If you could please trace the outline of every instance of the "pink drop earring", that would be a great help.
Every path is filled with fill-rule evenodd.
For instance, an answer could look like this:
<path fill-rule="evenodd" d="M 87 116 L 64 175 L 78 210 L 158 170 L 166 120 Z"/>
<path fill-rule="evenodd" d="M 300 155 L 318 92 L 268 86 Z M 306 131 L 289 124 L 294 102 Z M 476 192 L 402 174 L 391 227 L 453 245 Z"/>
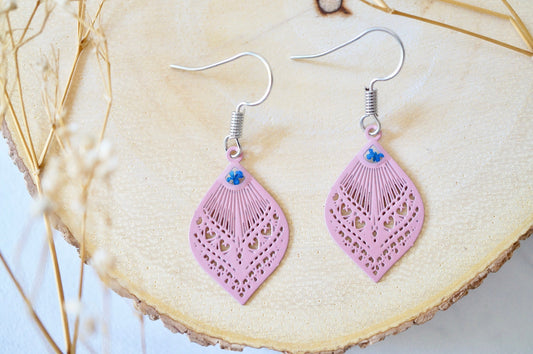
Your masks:
<path fill-rule="evenodd" d="M 265 101 L 272 88 L 273 78 L 270 64 L 261 56 L 252 52 L 243 52 L 222 61 L 206 66 L 194 68 L 175 65 L 171 65 L 172 68 L 189 71 L 203 71 L 233 61 L 244 56 L 251 56 L 260 60 L 268 71 L 268 86 L 263 96 L 256 101 L 239 103 L 232 114 L 230 132 L 224 140 L 226 154 L 229 164 L 203 198 L 195 212 L 190 225 L 189 240 L 192 251 L 200 266 L 241 304 L 245 304 L 251 296 L 279 265 L 285 253 L 289 238 L 289 227 L 283 211 L 271 195 L 239 164 L 243 157 L 240 140 L 242 133 L 245 106 L 256 106 Z"/>
<path fill-rule="evenodd" d="M 377 111 L 377 90 L 373 88 L 376 82 L 390 80 L 398 74 L 404 63 L 405 50 L 402 42 L 396 33 L 389 29 L 375 26 L 366 30 L 354 38 L 327 51 L 315 55 L 291 56 L 295 60 L 317 58 L 331 53 L 356 41 L 370 32 L 379 31 L 390 34 L 401 46 L 401 58 L 398 66 L 390 75 L 373 79 L 365 90 L 365 113 L 360 119 L 360 126 L 365 133 L 368 141 L 342 173 L 333 186 L 326 200 L 325 211 L 326 224 L 332 237 L 346 254 L 350 257 L 376 282 L 405 254 L 414 243 L 421 231 L 424 219 L 424 208 L 421 197 L 413 182 L 378 142 L 381 137 L 381 125 Z M 375 124 L 365 125 L 366 118 L 373 118 Z"/>

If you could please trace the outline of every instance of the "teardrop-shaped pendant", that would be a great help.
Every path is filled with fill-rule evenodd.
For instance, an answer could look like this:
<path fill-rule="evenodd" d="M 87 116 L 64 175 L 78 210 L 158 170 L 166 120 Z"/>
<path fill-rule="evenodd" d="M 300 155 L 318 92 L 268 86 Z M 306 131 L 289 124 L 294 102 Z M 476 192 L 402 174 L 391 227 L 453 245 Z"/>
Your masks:
<path fill-rule="evenodd" d="M 283 211 L 273 198 L 240 164 L 243 155 L 236 158 L 230 157 L 236 150 L 230 147 L 227 152 L 229 164 L 204 197 L 194 215 L 190 226 L 189 239 L 193 254 L 202 268 L 241 304 L 245 304 L 250 297 L 278 266 L 284 255 L 289 241 L 289 227 Z"/>
<path fill-rule="evenodd" d="M 411 180 L 378 142 L 381 136 L 380 132 L 374 137 L 369 134 L 370 129 L 376 129 L 370 125 L 365 131 L 368 141 L 340 176 L 332 188 L 326 200 L 325 215 L 327 226 L 333 238 L 343 250 L 350 257 L 376 282 L 401 258 L 414 243 L 422 228 L 424 217 L 424 208 L 420 194 Z"/>

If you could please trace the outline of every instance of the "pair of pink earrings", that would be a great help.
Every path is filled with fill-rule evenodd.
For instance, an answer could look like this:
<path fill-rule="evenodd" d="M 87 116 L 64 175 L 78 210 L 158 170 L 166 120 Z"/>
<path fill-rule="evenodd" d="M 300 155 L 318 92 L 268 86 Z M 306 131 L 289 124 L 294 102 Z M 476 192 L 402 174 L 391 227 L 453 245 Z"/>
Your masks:
<path fill-rule="evenodd" d="M 228 165 L 201 201 L 191 221 L 189 237 L 193 254 L 202 268 L 239 302 L 244 305 L 251 296 L 279 265 L 287 248 L 289 236 L 289 226 L 283 211 L 274 199 L 240 164 L 242 157 L 241 138 L 245 106 L 255 106 L 265 101 L 271 91 L 273 79 L 270 66 L 264 58 L 253 52 L 243 52 L 225 60 L 207 66 L 194 68 L 172 65 L 173 68 L 190 71 L 201 71 L 227 63 L 244 56 L 251 56 L 260 60 L 266 67 L 268 74 L 268 86 L 263 96 L 256 101 L 239 103 L 232 115 L 230 133 L 224 140 Z M 333 238 L 346 254 L 352 258 L 376 283 L 414 243 L 421 230 L 424 218 L 424 207 L 419 193 L 411 180 L 378 142 L 381 137 L 381 126 L 377 112 L 377 91 L 374 87 L 375 82 L 390 80 L 398 74 L 403 65 L 405 53 L 403 44 L 396 33 L 386 28 L 377 27 L 368 29 L 352 39 L 327 51 L 314 55 L 290 57 L 295 60 L 317 58 L 338 50 L 356 41 L 370 32 L 379 31 L 388 33 L 401 45 L 401 61 L 391 75 L 373 79 L 365 90 L 365 113 L 360 120 L 360 125 L 368 140 L 367 144 L 362 148 L 334 184 L 326 200 L 325 213 L 326 224 Z M 372 117 L 375 123 L 366 126 L 364 121 Z"/>

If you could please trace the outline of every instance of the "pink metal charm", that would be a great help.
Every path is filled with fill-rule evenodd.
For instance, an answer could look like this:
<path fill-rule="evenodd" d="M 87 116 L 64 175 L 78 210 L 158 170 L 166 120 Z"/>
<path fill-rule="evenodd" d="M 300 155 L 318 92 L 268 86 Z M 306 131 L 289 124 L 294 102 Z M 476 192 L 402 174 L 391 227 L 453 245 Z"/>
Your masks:
<path fill-rule="evenodd" d="M 202 268 L 239 302 L 244 305 L 250 297 L 278 266 L 284 255 L 289 241 L 289 229 L 287 221 L 280 207 L 272 197 L 240 164 L 243 155 L 236 158 L 230 156 L 236 151 L 235 147 L 227 150 L 227 156 L 230 163 L 204 197 L 196 211 L 190 225 L 189 239 L 193 254 Z"/>
<path fill-rule="evenodd" d="M 333 238 L 343 250 L 350 257 L 376 282 L 400 259 L 414 243 L 422 228 L 424 217 L 424 208 L 420 194 L 410 179 L 378 142 L 381 132 L 374 137 L 368 132 L 377 127 L 371 125 L 365 129 L 365 133 L 369 141 L 350 163 L 333 186 L 326 201 L 325 212 L 327 226 Z"/>

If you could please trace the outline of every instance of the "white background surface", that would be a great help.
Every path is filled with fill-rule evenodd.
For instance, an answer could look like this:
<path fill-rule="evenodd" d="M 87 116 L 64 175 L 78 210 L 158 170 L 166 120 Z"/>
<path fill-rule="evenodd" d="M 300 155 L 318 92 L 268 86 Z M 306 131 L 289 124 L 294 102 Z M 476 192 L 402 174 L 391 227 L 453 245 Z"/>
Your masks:
<path fill-rule="evenodd" d="M 433 320 L 421 326 L 416 326 L 396 336 L 389 337 L 384 341 L 364 349 L 352 348 L 348 353 L 500 353 L 533 353 L 533 240 L 526 240 L 499 272 L 489 275 L 480 288 L 476 289 L 445 312 L 438 312 Z M 42 284 L 34 294 L 33 300 L 39 315 L 60 347 L 64 347 L 56 294 L 51 264 L 49 259 L 43 268 L 39 262 L 45 239 L 44 228 L 40 218 L 32 219 L 30 213 L 32 203 L 21 174 L 11 161 L 5 141 L 1 138 L 0 147 L 0 250 L 14 270 L 28 295 L 32 294 L 38 269 L 45 269 Z M 88 337 L 87 341 L 94 352 L 105 352 L 106 348 L 113 353 L 141 353 L 140 325 L 131 301 L 109 292 L 111 310 L 105 315 L 110 325 L 110 341 L 106 347 L 102 335 L 101 315 L 104 290 L 92 269 L 87 267 L 82 318 L 96 318 L 97 331 Z M 43 353 L 49 351 L 42 336 L 31 320 L 16 289 L 4 268 L 0 265 L 0 353 Z M 202 347 L 189 341 L 185 335 L 174 334 L 165 328 L 160 321 L 151 321 L 146 316 L 144 322 L 147 353 L 228 353 L 216 347 Z M 56 234 L 56 243 L 67 301 L 75 299 L 79 266 L 79 258 L 76 249 L 65 242 L 60 234 Z M 18 261 L 15 256 L 18 241 L 23 235 L 27 238 Z M 243 353 L 256 354 L 276 353 L 270 350 L 245 349 Z M 79 353 L 92 352 L 86 345 L 80 345 Z"/>

